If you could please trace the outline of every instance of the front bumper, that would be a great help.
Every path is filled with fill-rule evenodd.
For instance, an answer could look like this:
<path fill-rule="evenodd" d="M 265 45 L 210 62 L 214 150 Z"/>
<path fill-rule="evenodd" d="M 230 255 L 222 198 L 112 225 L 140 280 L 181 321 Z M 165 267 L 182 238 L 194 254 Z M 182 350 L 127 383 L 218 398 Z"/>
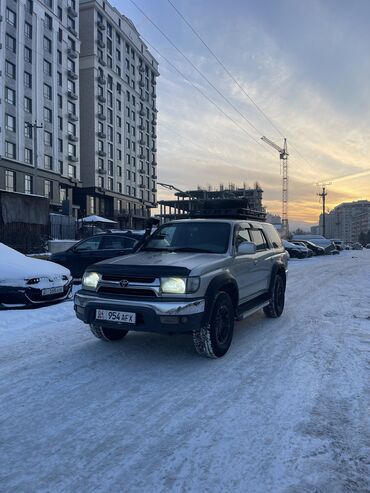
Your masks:
<path fill-rule="evenodd" d="M 63 288 L 63 292 L 51 295 L 42 296 L 42 290 L 34 287 L 0 286 L 0 308 L 15 308 L 36 305 L 34 306 L 39 306 L 64 300 L 71 295 L 72 285 L 72 279 L 64 284 Z"/>
<path fill-rule="evenodd" d="M 201 326 L 205 311 L 205 299 L 170 301 L 119 299 L 99 296 L 93 293 L 90 294 L 85 292 L 77 292 L 74 299 L 74 306 L 77 317 L 85 323 L 90 324 L 104 325 L 104 327 L 110 327 L 125 330 L 157 332 L 186 332 L 191 331 Z M 136 324 L 131 324 L 119 322 L 95 321 L 96 309 L 112 310 L 130 312 L 136 313 Z"/>

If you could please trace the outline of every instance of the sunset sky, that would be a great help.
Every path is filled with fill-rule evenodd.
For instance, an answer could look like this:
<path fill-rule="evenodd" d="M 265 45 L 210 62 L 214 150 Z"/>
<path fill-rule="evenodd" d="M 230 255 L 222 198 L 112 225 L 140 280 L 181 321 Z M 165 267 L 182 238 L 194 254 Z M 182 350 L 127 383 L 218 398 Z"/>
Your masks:
<path fill-rule="evenodd" d="M 257 104 L 288 139 L 289 163 L 289 218 L 291 226 L 316 224 L 321 207 L 316 195 L 319 190 L 314 184 L 319 181 L 355 174 L 360 176 L 338 180 L 328 187 L 328 209 L 341 202 L 370 198 L 370 82 L 370 0 L 228 0 L 171 0 Z M 232 122 L 185 80 L 156 52 L 156 51 L 150 49 L 161 65 L 158 83 L 158 180 L 186 189 L 231 182 L 252 185 L 258 180 L 264 190 L 264 204 L 270 212 L 281 213 L 281 179 L 278 153 L 264 144 L 256 142 Z M 143 38 L 167 58 L 194 84 L 257 141 L 264 135 L 281 145 L 282 137 L 239 89 L 179 16 L 167 0 L 134 0 L 144 12 L 257 129 L 252 128 L 195 70 L 135 6 L 130 0 L 111 0 L 112 4 L 133 21 Z M 158 186 L 158 199 L 171 196 Z"/>

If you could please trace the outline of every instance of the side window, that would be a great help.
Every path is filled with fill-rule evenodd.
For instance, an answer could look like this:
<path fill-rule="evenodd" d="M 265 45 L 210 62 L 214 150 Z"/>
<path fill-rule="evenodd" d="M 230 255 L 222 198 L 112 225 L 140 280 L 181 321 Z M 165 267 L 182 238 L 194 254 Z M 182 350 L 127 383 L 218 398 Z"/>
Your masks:
<path fill-rule="evenodd" d="M 93 237 L 81 242 L 76 248 L 76 251 L 81 252 L 90 251 L 94 251 L 98 249 L 101 241 L 101 238 L 97 237 Z"/>
<path fill-rule="evenodd" d="M 244 228 L 240 228 L 236 231 L 235 242 L 235 247 L 238 248 L 240 244 L 246 241 L 252 242 L 250 235 L 249 230 Z"/>
<path fill-rule="evenodd" d="M 276 229 L 273 225 L 269 224 L 266 224 L 263 226 L 266 232 L 271 244 L 272 244 L 273 248 L 281 248 L 282 246 L 282 242 L 280 237 Z"/>
<path fill-rule="evenodd" d="M 269 248 L 268 243 L 264 234 L 262 230 L 256 230 L 251 230 L 253 241 L 256 245 L 256 250 L 259 251 L 265 250 Z"/>
<path fill-rule="evenodd" d="M 105 250 L 121 250 L 125 248 L 124 242 L 125 238 L 124 237 L 116 236 L 115 234 L 111 234 L 113 235 L 103 237 L 100 246 L 100 250 L 104 249 Z"/>

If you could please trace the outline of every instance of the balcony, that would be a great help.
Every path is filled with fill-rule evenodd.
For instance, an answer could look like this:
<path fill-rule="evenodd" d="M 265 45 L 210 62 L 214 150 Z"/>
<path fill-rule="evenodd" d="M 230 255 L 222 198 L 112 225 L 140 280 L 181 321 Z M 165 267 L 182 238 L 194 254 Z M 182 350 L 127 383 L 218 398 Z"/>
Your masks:
<path fill-rule="evenodd" d="M 157 97 L 156 93 L 151 93 L 152 98 L 154 99 L 158 98 Z"/>
<path fill-rule="evenodd" d="M 68 140 L 71 142 L 76 142 L 78 141 L 78 137 L 77 136 L 72 134 L 68 134 Z"/>
<path fill-rule="evenodd" d="M 106 84 L 106 81 L 105 77 L 99 76 L 98 76 L 97 80 L 99 84 L 103 84 L 102 85 Z"/>
<path fill-rule="evenodd" d="M 140 124 L 139 127 L 140 130 L 144 131 L 145 130 L 145 126 L 142 124 Z"/>
<path fill-rule="evenodd" d="M 106 28 L 105 24 L 103 23 L 105 22 L 99 21 L 97 23 L 97 27 L 101 30 L 105 30 Z"/>
<path fill-rule="evenodd" d="M 157 149 L 154 145 L 151 149 L 151 151 L 155 153 L 156 151 L 157 153 Z"/>
<path fill-rule="evenodd" d="M 104 150 L 98 150 L 98 155 L 101 157 L 106 157 L 107 154 L 106 153 Z"/>
<path fill-rule="evenodd" d="M 68 113 L 68 120 L 72 122 L 74 122 L 78 121 L 78 116 L 73 113 Z"/>
<path fill-rule="evenodd" d="M 144 108 L 143 110 L 142 108 L 139 112 L 140 117 L 141 116 L 144 116 L 145 114 Z"/>
<path fill-rule="evenodd" d="M 154 193 L 158 192 L 157 191 L 157 187 L 156 189 L 155 187 L 150 190 Z"/>
<path fill-rule="evenodd" d="M 146 172 L 145 168 L 141 167 L 139 170 L 139 173 L 145 174 Z"/>
<path fill-rule="evenodd" d="M 99 39 L 98 38 L 97 43 L 100 48 L 105 48 L 106 46 L 105 42 L 101 39 Z"/>
<path fill-rule="evenodd" d="M 77 37 L 78 35 L 77 31 L 71 26 L 67 26 L 69 27 L 67 28 L 70 33 L 74 36 Z"/>
<path fill-rule="evenodd" d="M 143 183 L 139 185 L 139 188 L 144 189 L 145 189 L 145 185 Z"/>
<path fill-rule="evenodd" d="M 140 80 L 138 84 L 139 84 L 140 87 L 144 87 L 145 85 L 144 81 L 142 80 Z"/>
<path fill-rule="evenodd" d="M 151 178 L 154 180 L 158 179 L 157 178 L 157 175 L 153 174 L 152 176 L 151 174 Z"/>
<path fill-rule="evenodd" d="M 104 168 L 98 168 L 97 170 L 98 174 L 102 174 L 101 175 L 108 173 L 107 172 Z"/>
<path fill-rule="evenodd" d="M 72 80 L 77 80 L 78 78 L 78 74 L 72 70 L 68 70 L 68 78 Z"/>
<path fill-rule="evenodd" d="M 140 65 L 139 68 L 139 72 L 144 72 L 145 71 L 145 67 L 142 65 Z"/>
<path fill-rule="evenodd" d="M 69 162 L 77 162 L 78 160 L 78 158 L 76 156 L 72 155 L 68 155 L 67 158 Z"/>
<path fill-rule="evenodd" d="M 157 163 L 154 159 L 151 163 L 152 166 L 157 166 Z"/>
<path fill-rule="evenodd" d="M 97 116 L 98 119 L 102 121 L 105 121 L 106 119 L 106 115 L 102 113 L 98 113 Z"/>
<path fill-rule="evenodd" d="M 98 134 L 97 134 L 99 138 L 104 139 L 107 137 L 106 133 L 104 132 L 98 132 Z"/>
<path fill-rule="evenodd" d="M 139 157 L 139 159 L 143 159 L 141 160 L 145 159 L 145 158 L 144 154 L 140 154 Z"/>
<path fill-rule="evenodd" d="M 151 136 L 154 140 L 155 139 L 157 138 L 157 134 L 156 133 L 152 133 Z"/>
<path fill-rule="evenodd" d="M 76 59 L 78 56 L 78 52 L 72 48 L 70 46 L 67 50 L 67 53 L 70 58 Z"/>
<path fill-rule="evenodd" d="M 144 94 L 141 94 L 140 97 L 141 102 L 142 101 L 146 101 L 146 99 Z"/>
<path fill-rule="evenodd" d="M 78 95 L 75 92 L 69 91 L 67 93 L 68 98 L 72 100 L 76 100 L 78 99 Z"/>
<path fill-rule="evenodd" d="M 152 85 L 156 85 L 157 84 L 156 79 L 154 79 L 151 81 Z"/>
<path fill-rule="evenodd" d="M 68 15 L 70 15 L 72 17 L 77 17 L 78 15 L 78 13 L 73 7 L 69 6 L 68 7 L 67 12 L 68 10 Z"/>
<path fill-rule="evenodd" d="M 140 145 L 145 145 L 145 141 L 142 139 L 140 139 L 139 142 Z"/>
<path fill-rule="evenodd" d="M 102 95 L 98 95 L 97 97 L 98 101 L 104 103 L 106 102 L 106 98 Z"/>
<path fill-rule="evenodd" d="M 154 104 L 151 106 L 152 111 L 156 113 L 158 112 L 158 111 Z"/>
<path fill-rule="evenodd" d="M 98 60 L 99 64 L 103 66 L 104 67 L 107 65 L 105 61 L 102 57 L 99 57 Z"/>

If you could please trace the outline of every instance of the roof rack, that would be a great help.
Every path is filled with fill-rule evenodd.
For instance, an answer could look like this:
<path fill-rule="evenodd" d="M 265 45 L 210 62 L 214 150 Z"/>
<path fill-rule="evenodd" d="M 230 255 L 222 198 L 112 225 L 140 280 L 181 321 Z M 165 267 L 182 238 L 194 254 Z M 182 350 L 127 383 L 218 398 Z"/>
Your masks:
<path fill-rule="evenodd" d="M 266 221 L 266 213 L 264 212 L 243 208 L 228 208 L 226 209 L 202 209 L 194 210 L 190 211 L 189 216 L 191 218 L 201 218 L 236 219 L 251 220 Z"/>

